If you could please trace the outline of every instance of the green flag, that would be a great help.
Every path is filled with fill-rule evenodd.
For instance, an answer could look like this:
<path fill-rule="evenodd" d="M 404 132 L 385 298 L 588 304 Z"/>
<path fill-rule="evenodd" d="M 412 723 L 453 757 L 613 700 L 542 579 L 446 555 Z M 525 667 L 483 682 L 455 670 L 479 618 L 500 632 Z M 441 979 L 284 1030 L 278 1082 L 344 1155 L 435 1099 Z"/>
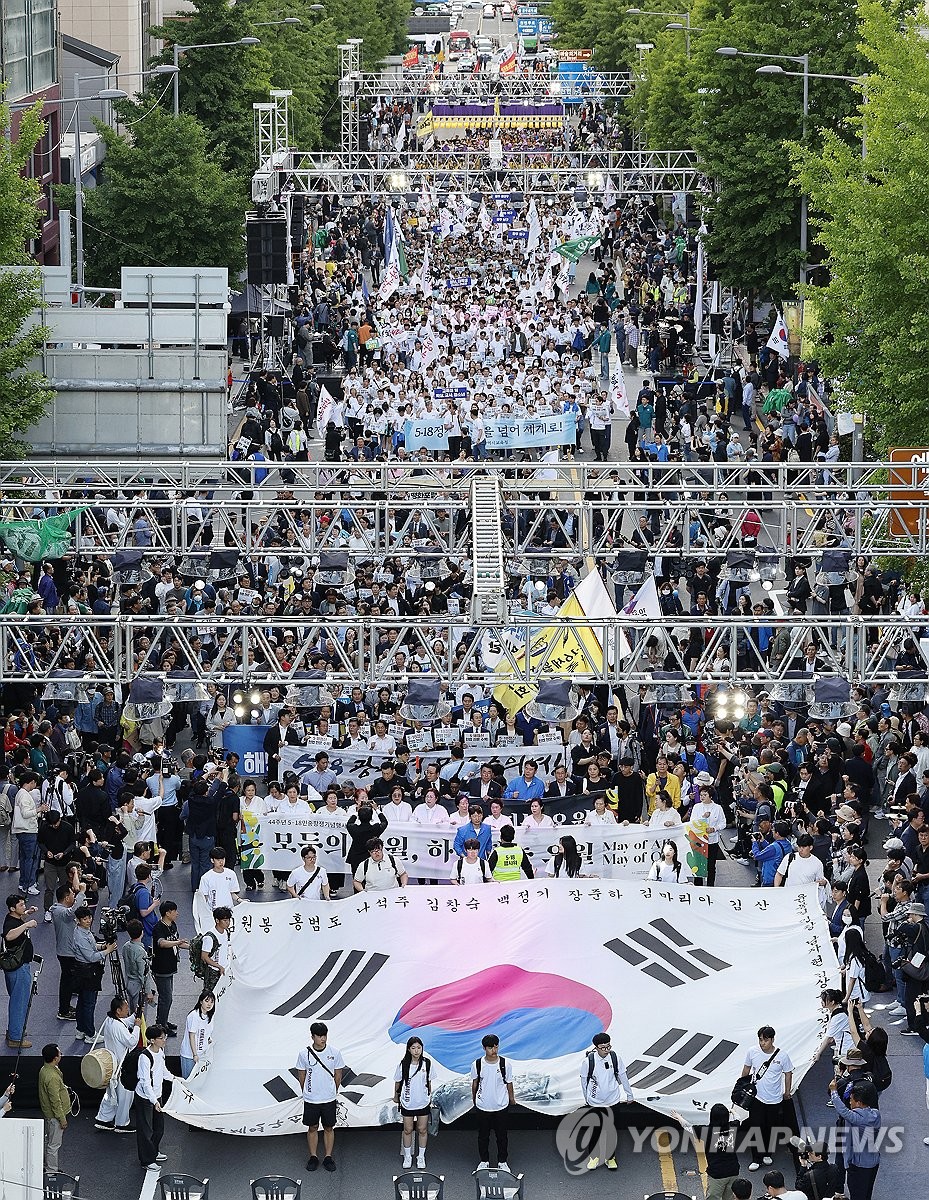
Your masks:
<path fill-rule="evenodd" d="M 60 557 L 71 548 L 72 538 L 68 530 L 75 518 L 87 509 L 83 507 L 48 519 L 0 522 L 0 537 L 11 552 L 25 561 L 34 562 Z"/>
<path fill-rule="evenodd" d="M 575 264 L 592 249 L 600 243 L 600 235 L 592 235 L 568 241 L 556 247 L 554 251 Z"/>
<path fill-rule="evenodd" d="M 409 272 L 403 239 L 397 238 L 398 260 L 398 266 L 401 277 L 405 280 L 409 278 Z"/>

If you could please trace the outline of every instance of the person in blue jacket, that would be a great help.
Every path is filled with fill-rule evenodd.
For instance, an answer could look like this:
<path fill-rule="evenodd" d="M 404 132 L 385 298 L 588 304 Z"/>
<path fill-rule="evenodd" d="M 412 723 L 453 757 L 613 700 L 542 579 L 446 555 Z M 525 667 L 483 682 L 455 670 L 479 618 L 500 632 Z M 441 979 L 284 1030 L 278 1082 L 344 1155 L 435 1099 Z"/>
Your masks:
<path fill-rule="evenodd" d="M 471 804 L 468 809 L 470 821 L 458 829 L 455 839 L 453 849 L 455 854 L 463 857 L 465 853 L 465 841 L 475 838 L 479 843 L 479 858 L 486 859 L 489 855 L 493 847 L 493 836 L 491 828 L 483 824 L 484 815 L 482 807 L 478 804 Z"/>
<path fill-rule="evenodd" d="M 774 840 L 770 843 L 759 839 L 759 835 L 754 834 L 750 850 L 752 858 L 759 869 L 761 886 L 766 887 L 773 887 L 777 870 L 783 860 L 791 851 L 790 832 L 790 823 L 779 821 L 773 825 Z"/>

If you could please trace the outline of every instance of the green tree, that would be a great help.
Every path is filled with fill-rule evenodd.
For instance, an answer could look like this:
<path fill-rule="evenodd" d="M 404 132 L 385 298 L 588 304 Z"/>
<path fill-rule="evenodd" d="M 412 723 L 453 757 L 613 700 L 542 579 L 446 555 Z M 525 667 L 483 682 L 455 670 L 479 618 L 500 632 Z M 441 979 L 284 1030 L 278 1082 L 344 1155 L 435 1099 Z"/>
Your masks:
<path fill-rule="evenodd" d="M 861 3 L 863 52 L 868 64 L 867 104 L 862 107 L 867 155 L 830 132 L 816 152 L 796 144 L 791 150 L 799 184 L 807 191 L 818 214 L 816 238 L 827 254 L 828 284 L 805 289 L 817 319 L 816 352 L 827 374 L 840 378 L 855 407 L 868 415 L 870 432 L 881 448 L 927 444 L 929 420 L 925 399 L 929 386 L 929 308 L 925 302 L 929 279 L 929 208 L 926 203 L 926 180 L 929 169 L 929 65 L 925 41 L 914 18 L 901 24 L 874 0 Z"/>
<path fill-rule="evenodd" d="M 55 395 L 46 377 L 40 372 L 30 369 L 29 365 L 40 353 L 48 331 L 45 326 L 28 324 L 41 299 L 41 284 L 39 270 L 4 271 L 3 266 L 26 266 L 29 262 L 25 244 L 38 233 L 40 190 L 38 184 L 22 174 L 45 127 L 38 114 L 42 110 L 40 105 L 22 114 L 16 139 L 5 133 L 0 152 L 0 332 L 0 458 L 21 458 L 29 449 L 17 436 L 39 420 Z M 5 131 L 12 129 L 9 106 L 0 102 L 0 126 Z"/>
<path fill-rule="evenodd" d="M 254 168 L 253 102 L 268 102 L 271 83 L 271 58 L 266 45 L 248 47 L 225 47 L 189 51 L 182 54 L 178 86 L 180 111 L 195 116 L 206 131 L 209 149 L 219 154 L 229 168 L 242 174 L 250 174 Z M 193 0 L 192 7 L 170 23 L 152 29 L 152 36 L 166 40 L 165 51 L 152 62 L 172 63 L 174 42 L 186 45 L 234 42 L 247 37 L 274 33 L 278 31 L 254 27 L 257 21 L 267 19 L 256 0 L 239 0 L 231 5 L 225 0 Z M 170 111 L 174 88 L 169 84 L 164 94 L 164 104 Z M 156 79 L 152 87 L 160 92 L 165 90 L 164 81 Z"/>
<path fill-rule="evenodd" d="M 119 106 L 120 119 L 131 129 L 131 141 L 105 126 L 98 126 L 106 145 L 106 170 L 101 186 L 84 194 L 84 239 L 88 285 L 113 288 L 119 284 L 121 266 L 128 263 L 228 267 L 232 279 L 244 268 L 243 216 L 248 202 L 243 179 L 228 171 L 210 154 L 207 135 L 198 120 L 184 113 L 176 120 L 162 109 L 126 103 Z M 61 189 L 64 200 L 68 189 Z"/>

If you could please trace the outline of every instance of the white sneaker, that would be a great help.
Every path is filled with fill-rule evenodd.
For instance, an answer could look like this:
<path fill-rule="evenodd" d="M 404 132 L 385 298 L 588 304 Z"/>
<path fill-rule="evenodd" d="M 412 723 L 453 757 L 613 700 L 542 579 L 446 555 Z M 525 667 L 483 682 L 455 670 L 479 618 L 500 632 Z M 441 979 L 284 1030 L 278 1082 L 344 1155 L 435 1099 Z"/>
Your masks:
<path fill-rule="evenodd" d="M 508 1173 L 512 1173 L 509 1164 L 506 1162 L 499 1162 L 498 1169 L 504 1171 Z"/>
<path fill-rule="evenodd" d="M 404 1169 L 410 1169 L 412 1166 L 412 1153 L 404 1152 L 402 1165 Z"/>
<path fill-rule="evenodd" d="M 33 885 L 32 887 L 28 888 L 27 893 L 29 895 L 39 895 L 39 888 Z"/>
<path fill-rule="evenodd" d="M 480 1161 L 476 1169 L 479 1170 L 489 1169 L 489 1162 L 485 1161 Z"/>
<path fill-rule="evenodd" d="M 147 1165 L 146 1170 L 152 1172 L 160 1172 L 160 1165 L 156 1162 Z"/>
<path fill-rule="evenodd" d="M 773 1158 L 769 1156 L 763 1156 L 762 1161 L 764 1165 L 771 1165 L 773 1162 Z"/>
<path fill-rule="evenodd" d="M 426 1165 L 425 1156 L 425 1152 L 423 1151 L 418 1154 L 417 1158 L 416 1165 L 418 1169 L 425 1169 Z"/>
<path fill-rule="evenodd" d="M 927 1146 L 929 1146 L 929 1137 L 923 1139 L 923 1144 Z"/>
<path fill-rule="evenodd" d="M 748 1168 L 750 1172 L 758 1171 L 760 1168 L 760 1164 L 756 1162 L 751 1162 Z"/>
<path fill-rule="evenodd" d="M 157 1162 L 161 1162 L 166 1161 L 168 1156 L 163 1153 L 158 1153 L 156 1159 Z"/>

